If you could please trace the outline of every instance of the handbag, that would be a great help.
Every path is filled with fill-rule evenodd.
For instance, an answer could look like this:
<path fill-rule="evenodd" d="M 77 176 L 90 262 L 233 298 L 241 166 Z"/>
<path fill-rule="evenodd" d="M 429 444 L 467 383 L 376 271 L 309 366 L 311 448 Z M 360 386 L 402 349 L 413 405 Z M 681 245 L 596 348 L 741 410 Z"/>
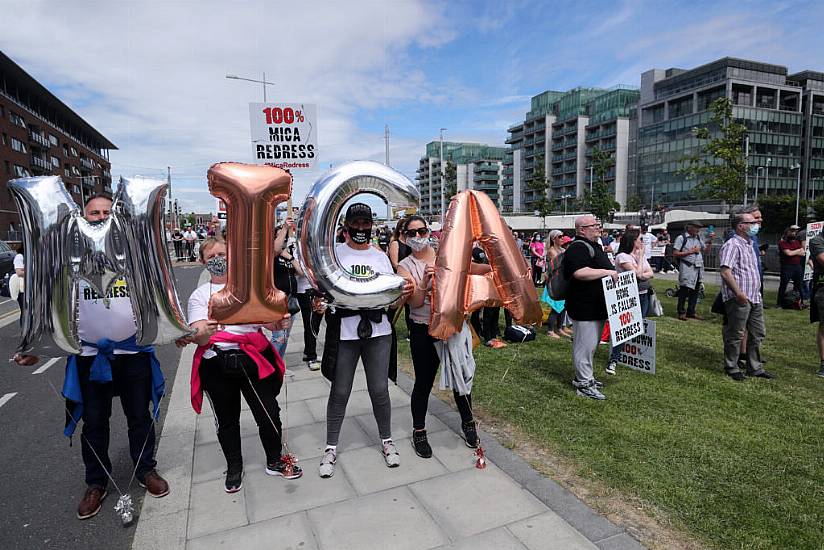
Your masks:
<path fill-rule="evenodd" d="M 663 306 L 656 294 L 652 293 L 649 297 L 650 303 L 650 307 L 649 307 L 652 316 L 659 317 L 663 316 L 664 314 Z"/>
<path fill-rule="evenodd" d="M 298 300 L 295 294 L 290 294 L 288 298 L 287 305 L 287 309 L 290 315 L 296 315 L 300 310 L 300 305 Z"/>

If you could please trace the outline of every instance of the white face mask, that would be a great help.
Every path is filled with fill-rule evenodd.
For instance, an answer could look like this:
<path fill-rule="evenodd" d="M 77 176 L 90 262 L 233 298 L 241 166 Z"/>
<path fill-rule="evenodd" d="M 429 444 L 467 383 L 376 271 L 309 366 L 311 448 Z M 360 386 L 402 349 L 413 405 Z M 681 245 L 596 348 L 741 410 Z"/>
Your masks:
<path fill-rule="evenodd" d="M 429 246 L 430 242 L 428 237 L 416 237 L 412 238 L 407 238 L 407 244 L 413 251 L 418 252 Z"/>

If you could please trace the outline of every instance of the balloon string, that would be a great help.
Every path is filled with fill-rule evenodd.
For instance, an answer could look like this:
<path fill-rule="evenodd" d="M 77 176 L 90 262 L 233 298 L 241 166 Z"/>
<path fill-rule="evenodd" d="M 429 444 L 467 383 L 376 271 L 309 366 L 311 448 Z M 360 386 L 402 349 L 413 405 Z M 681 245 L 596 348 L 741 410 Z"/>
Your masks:
<path fill-rule="evenodd" d="M 275 424 L 269 412 L 264 405 L 250 378 L 248 373 L 245 368 L 240 369 L 243 371 L 252 390 L 260 405 L 263 409 L 273 428 L 281 439 L 283 448 L 286 450 L 286 454 L 290 454 L 287 442 L 285 437 Z M 288 384 L 286 380 L 287 377 L 284 374 L 283 380 L 283 384 L 286 389 L 286 395 L 288 400 Z"/>

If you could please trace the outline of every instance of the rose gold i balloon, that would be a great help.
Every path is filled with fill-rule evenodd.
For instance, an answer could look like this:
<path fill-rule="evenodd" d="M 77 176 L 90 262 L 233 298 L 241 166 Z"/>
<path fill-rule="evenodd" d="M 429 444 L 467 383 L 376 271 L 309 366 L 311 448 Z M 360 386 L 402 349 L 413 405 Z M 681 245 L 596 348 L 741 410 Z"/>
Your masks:
<path fill-rule="evenodd" d="M 226 287 L 211 296 L 209 307 L 209 317 L 224 324 L 266 323 L 283 318 L 287 312 L 287 297 L 274 283 L 274 229 L 275 209 L 278 204 L 287 200 L 291 193 L 292 181 L 291 175 L 282 169 L 270 166 L 226 162 L 213 165 L 208 172 L 209 193 L 225 202 L 227 207 L 227 222 L 226 231 L 228 270 Z"/>

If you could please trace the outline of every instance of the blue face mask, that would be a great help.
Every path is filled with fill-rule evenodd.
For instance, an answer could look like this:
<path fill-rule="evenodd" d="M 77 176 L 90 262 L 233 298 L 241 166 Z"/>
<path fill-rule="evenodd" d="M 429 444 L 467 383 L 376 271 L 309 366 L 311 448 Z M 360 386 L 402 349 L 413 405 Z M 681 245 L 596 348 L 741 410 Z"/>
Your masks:
<path fill-rule="evenodd" d="M 759 232 L 760 228 L 760 224 L 751 224 L 748 230 L 748 235 L 752 237 L 757 235 Z"/>

